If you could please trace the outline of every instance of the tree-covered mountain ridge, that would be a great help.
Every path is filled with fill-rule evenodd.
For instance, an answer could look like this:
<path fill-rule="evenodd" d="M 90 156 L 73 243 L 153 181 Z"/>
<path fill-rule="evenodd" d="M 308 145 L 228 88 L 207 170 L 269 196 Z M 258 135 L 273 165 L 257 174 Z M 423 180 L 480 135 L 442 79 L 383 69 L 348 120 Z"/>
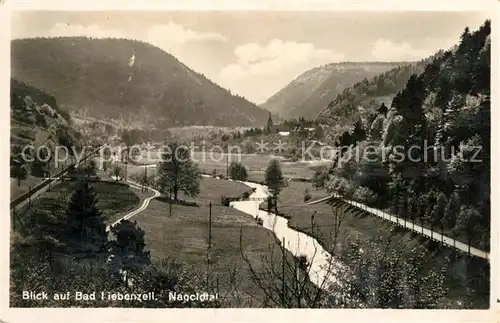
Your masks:
<path fill-rule="evenodd" d="M 314 119 L 320 111 L 344 89 L 362 80 L 379 74 L 398 66 L 411 64 L 407 62 L 341 62 L 328 64 L 316 67 L 306 71 L 297 76 L 294 80 L 268 99 L 268 100 L 260 106 L 287 119 L 302 117 L 309 119 Z"/>
<path fill-rule="evenodd" d="M 352 129 L 352 125 L 360 118 L 366 121 L 379 108 L 382 103 L 386 106 L 390 106 L 392 100 L 400 90 L 404 88 L 406 83 L 413 74 L 421 74 L 424 70 L 426 65 L 435 58 L 443 55 L 444 51 L 440 50 L 435 54 L 429 57 L 416 62 L 398 66 L 370 78 L 365 78 L 351 86 L 344 89 L 319 112 L 316 119 L 321 123 L 333 126 L 332 130 L 337 135 L 346 130 Z"/>
<path fill-rule="evenodd" d="M 130 121 L 147 127 L 152 125 L 160 127 L 170 126 L 203 125 L 234 126 L 264 125 L 268 117 L 268 112 L 243 98 L 231 93 L 183 64 L 176 58 L 163 50 L 148 43 L 130 39 L 96 39 L 84 37 L 59 37 L 49 38 L 18 39 L 11 42 L 11 56 L 12 76 L 57 97 L 60 105 L 73 114 L 109 120 Z"/>

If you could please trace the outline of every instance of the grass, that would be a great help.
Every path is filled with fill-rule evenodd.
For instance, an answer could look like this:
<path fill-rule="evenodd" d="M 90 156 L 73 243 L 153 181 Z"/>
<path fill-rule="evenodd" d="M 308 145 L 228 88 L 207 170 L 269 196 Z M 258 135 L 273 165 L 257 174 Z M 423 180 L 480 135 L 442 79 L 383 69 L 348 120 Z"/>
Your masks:
<path fill-rule="evenodd" d="M 147 209 L 133 218 L 146 233 L 146 241 L 147 247 L 155 258 L 174 258 L 187 263 L 205 275 L 210 272 L 209 280 L 218 282 L 220 295 L 225 298 L 223 306 L 254 307 L 261 306 L 267 302 L 264 292 L 254 282 L 250 277 L 249 267 L 242 257 L 241 251 L 247 256 L 252 266 L 260 271 L 264 268 L 268 268 L 267 261 L 273 260 L 274 265 L 280 264 L 282 260 L 280 248 L 277 244 L 274 234 L 257 224 L 253 217 L 230 207 L 220 206 L 220 196 L 235 196 L 247 191 L 248 187 L 238 183 L 207 178 L 203 178 L 201 182 L 201 193 L 195 200 L 198 206 L 189 206 L 172 204 L 159 200 L 153 200 Z M 211 237 L 209 241 L 209 205 L 212 201 L 212 224 Z M 293 256 L 287 252 L 288 261 L 293 262 Z M 210 263 L 210 270 L 207 269 L 207 258 Z M 268 282 L 273 281 L 273 277 L 268 277 Z M 241 233 L 241 249 L 240 248 L 240 231 Z M 279 286 L 278 280 L 273 283 Z"/>
<path fill-rule="evenodd" d="M 405 255 L 409 255 L 415 247 L 422 245 L 427 249 L 428 253 L 425 266 L 429 269 L 440 270 L 446 258 L 451 257 L 455 253 L 452 249 L 429 239 L 401 228 L 394 224 L 372 215 L 339 201 L 332 205 L 322 203 L 301 207 L 286 208 L 286 205 L 297 205 L 298 201 L 303 202 L 301 195 L 307 186 L 311 194 L 315 194 L 311 201 L 322 197 L 322 193 L 313 189 L 311 183 L 291 182 L 289 186 L 283 189 L 278 206 L 279 211 L 290 217 L 289 226 L 293 228 L 315 237 L 326 250 L 333 250 L 333 239 L 334 211 L 342 207 L 346 212 L 336 250 L 340 253 L 345 252 L 349 239 L 359 239 L 366 242 L 370 241 L 375 242 L 383 249 L 388 239 L 390 249 L 400 248 Z M 479 279 L 479 271 L 484 268 L 489 272 L 489 264 L 485 260 L 461 254 L 453 262 L 447 272 L 447 278 L 446 285 L 449 289 L 447 297 L 450 306 L 458 307 L 456 302 L 465 298 L 467 294 L 466 285 L 476 290 L 473 292 L 474 306 L 478 308 L 488 307 L 489 297 L 489 282 Z M 313 225 L 310 217 L 314 216 Z"/>
<path fill-rule="evenodd" d="M 214 168 L 217 173 L 225 175 L 227 166 L 232 161 L 240 162 L 248 169 L 250 180 L 263 181 L 265 171 L 269 163 L 273 158 L 277 158 L 281 160 L 282 173 L 286 177 L 313 178 L 314 170 L 319 166 L 312 164 L 297 162 L 288 162 L 279 156 L 248 154 L 234 155 L 227 161 L 225 155 L 215 154 L 211 155 L 208 151 L 205 156 L 200 152 L 194 152 L 193 160 L 204 173 L 212 174 Z M 145 163 L 155 163 L 158 161 L 156 152 L 152 152 L 148 160 L 146 157 L 138 162 Z M 144 168 L 139 166 L 133 166 L 129 164 L 128 169 L 129 174 L 140 171 L 144 172 Z"/>
<path fill-rule="evenodd" d="M 138 207 L 140 200 L 139 195 L 126 185 L 107 182 L 94 182 L 90 184 L 96 191 L 98 199 L 98 206 L 107 222 L 113 221 L 121 215 Z M 65 181 L 55 186 L 34 200 L 32 205 L 40 209 L 53 210 L 57 212 L 65 212 L 67 206 L 76 182 L 72 181 Z M 18 213 L 29 212 L 29 206 L 25 206 L 24 210 Z"/>
<path fill-rule="evenodd" d="M 33 187 L 43 181 L 43 179 L 41 178 L 28 175 L 26 179 L 21 181 L 19 186 L 18 184 L 18 180 L 14 178 L 10 178 L 10 198 L 12 199 L 17 197 L 29 191 L 29 186 Z"/>

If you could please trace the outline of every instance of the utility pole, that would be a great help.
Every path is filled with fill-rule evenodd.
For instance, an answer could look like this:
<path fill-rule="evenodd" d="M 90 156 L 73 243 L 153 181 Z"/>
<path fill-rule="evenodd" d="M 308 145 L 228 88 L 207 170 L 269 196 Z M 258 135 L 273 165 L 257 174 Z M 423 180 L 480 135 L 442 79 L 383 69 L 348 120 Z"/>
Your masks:
<path fill-rule="evenodd" d="M 145 163 L 144 168 L 144 177 L 143 186 L 143 190 L 146 191 L 147 181 L 147 166 Z"/>
<path fill-rule="evenodd" d="M 229 155 L 227 150 L 226 155 L 226 178 L 229 178 L 229 170 L 228 172 L 229 166 Z"/>
<path fill-rule="evenodd" d="M 129 155 L 128 146 L 126 149 L 127 153 L 126 154 L 125 166 L 125 170 L 124 179 L 127 180 L 128 164 L 128 153 Z"/>
<path fill-rule="evenodd" d="M 316 209 L 313 214 L 312 216 L 311 214 L 311 234 L 314 234 L 313 229 L 314 231 L 314 216 L 316 213 Z"/>
<path fill-rule="evenodd" d="M 115 162 L 115 171 L 117 168 L 117 161 L 116 152 L 113 152 L 113 154 Z M 115 180 L 118 181 L 118 172 L 115 174 L 114 175 L 116 176 Z"/>
<path fill-rule="evenodd" d="M 285 256 L 286 258 L 285 249 L 285 237 L 283 237 L 282 254 L 282 294 L 283 306 L 285 303 L 285 298 L 286 300 L 285 291 Z"/>
<path fill-rule="evenodd" d="M 15 223 L 17 215 L 16 217 L 16 210 L 14 206 L 13 211 L 13 216 L 11 217 L 12 221 L 11 219 L 12 225 L 12 230 L 15 231 L 16 229 L 16 225 Z"/>
<path fill-rule="evenodd" d="M 209 245 L 208 247 L 210 251 L 211 247 L 211 238 L 212 234 L 211 230 L 212 224 L 212 211 L 211 213 L 212 205 L 210 201 L 209 206 L 209 227 L 208 244 Z"/>

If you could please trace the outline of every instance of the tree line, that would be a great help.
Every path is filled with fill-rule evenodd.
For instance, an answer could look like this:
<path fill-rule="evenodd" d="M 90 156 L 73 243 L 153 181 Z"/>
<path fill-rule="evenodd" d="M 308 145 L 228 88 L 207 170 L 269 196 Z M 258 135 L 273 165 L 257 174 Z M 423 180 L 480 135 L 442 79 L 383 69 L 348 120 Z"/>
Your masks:
<path fill-rule="evenodd" d="M 315 181 L 318 187 L 324 186 L 331 191 L 338 191 L 367 204 L 390 210 L 400 217 L 417 221 L 484 249 L 489 250 L 490 207 L 490 21 L 486 21 L 477 31 L 472 32 L 466 27 L 455 50 L 445 51 L 428 62 L 422 74 L 411 76 L 402 90 L 397 93 L 390 106 L 381 105 L 371 118 L 356 120 L 352 131 L 346 132 L 337 138 L 337 145 L 344 148 L 338 156 L 332 168 L 316 172 Z M 353 157 L 356 150 L 362 152 L 360 159 L 346 158 L 350 152 Z M 404 154 L 405 158 L 398 158 L 399 154 Z"/>

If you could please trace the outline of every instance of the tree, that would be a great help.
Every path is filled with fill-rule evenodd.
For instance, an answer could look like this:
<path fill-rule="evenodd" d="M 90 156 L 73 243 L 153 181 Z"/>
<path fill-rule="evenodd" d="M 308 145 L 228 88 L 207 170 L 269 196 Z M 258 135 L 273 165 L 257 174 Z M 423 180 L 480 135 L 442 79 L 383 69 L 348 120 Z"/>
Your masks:
<path fill-rule="evenodd" d="M 387 115 L 388 109 L 384 102 L 383 102 L 377 110 L 378 113 L 385 117 L 386 113 Z"/>
<path fill-rule="evenodd" d="M 118 181 L 122 178 L 123 174 L 123 171 L 121 167 L 117 165 L 113 168 L 112 172 L 112 176 L 114 176 L 116 181 Z"/>
<path fill-rule="evenodd" d="M 265 183 L 268 187 L 274 202 L 275 212 L 278 213 L 277 205 L 278 197 L 285 183 L 280 164 L 277 159 L 272 159 L 269 164 L 266 170 L 265 175 Z"/>
<path fill-rule="evenodd" d="M 457 220 L 456 230 L 462 231 L 466 234 L 467 238 L 468 246 L 469 250 L 468 251 L 470 254 L 470 246 L 475 237 L 479 236 L 481 232 L 481 228 L 479 227 L 479 223 L 481 215 L 475 207 L 468 205 L 463 205 L 460 209 L 460 213 Z"/>
<path fill-rule="evenodd" d="M 96 193 L 86 180 L 80 180 L 77 184 L 68 206 L 66 213 L 67 218 L 66 223 L 67 227 L 66 238 L 66 242 L 68 247 L 71 251 L 85 255 L 97 255 L 106 252 L 107 240 L 106 226 L 102 214 L 97 205 L 98 201 Z"/>
<path fill-rule="evenodd" d="M 314 188 L 318 189 L 323 188 L 325 184 L 328 179 L 329 175 L 328 174 L 328 170 L 324 169 L 317 169 L 314 174 L 313 177 L 313 182 L 312 184 Z"/>
<path fill-rule="evenodd" d="M 145 233 L 141 228 L 137 226 L 137 223 L 126 220 L 122 220 L 117 224 L 111 227 L 110 230 L 115 239 L 110 242 L 111 247 L 111 251 L 114 257 L 112 262 L 114 266 L 127 272 L 134 272 L 146 265 L 150 264 L 150 252 L 144 249 L 146 245 L 144 240 Z"/>
<path fill-rule="evenodd" d="M 323 127 L 321 125 L 317 125 L 314 131 L 314 138 L 318 140 L 322 140 L 324 138 L 325 134 Z"/>
<path fill-rule="evenodd" d="M 84 172 L 86 173 L 87 177 L 94 176 L 96 175 L 97 169 L 97 165 L 95 160 L 91 159 L 89 162 L 89 164 L 85 167 Z"/>
<path fill-rule="evenodd" d="M 457 217 L 460 212 L 460 208 L 461 206 L 460 201 L 460 197 L 457 191 L 454 191 L 450 196 L 449 200 L 445 208 L 443 220 L 446 227 L 451 229 L 455 227 Z"/>
<path fill-rule="evenodd" d="M 191 197 L 197 196 L 200 191 L 199 185 L 200 187 L 201 174 L 196 164 L 191 159 L 190 153 L 186 148 L 174 142 L 167 145 L 162 155 L 162 158 L 158 166 L 158 183 L 162 192 L 165 192 L 167 188 L 174 196 L 174 200 L 178 201 L 178 192 L 182 191 L 187 195 Z"/>
<path fill-rule="evenodd" d="M 21 182 L 21 180 L 25 180 L 29 172 L 27 165 L 24 164 L 20 162 L 18 162 L 13 165 L 12 165 L 10 169 L 11 173 L 11 177 L 13 177 L 17 179 L 18 187 L 20 186 Z"/>
<path fill-rule="evenodd" d="M 355 144 L 366 139 L 366 131 L 364 128 L 363 121 L 360 119 L 355 123 L 354 128 L 352 135 L 353 144 Z"/>
<path fill-rule="evenodd" d="M 267 131 L 268 133 L 272 131 L 273 127 L 273 123 L 271 115 L 271 112 L 269 112 L 269 115 L 267 123 Z"/>
<path fill-rule="evenodd" d="M 432 216 L 433 217 L 433 221 L 436 225 L 438 222 L 441 226 L 441 231 L 445 230 L 444 229 L 444 225 L 445 221 L 444 218 L 446 207 L 448 202 L 446 196 L 443 192 L 440 192 L 437 197 Z"/>
<path fill-rule="evenodd" d="M 371 125 L 369 136 L 371 140 L 380 140 L 382 139 L 384 120 L 385 122 L 385 117 L 381 115 L 378 115 L 374 120 Z"/>
<path fill-rule="evenodd" d="M 107 172 L 109 167 L 109 162 L 103 162 L 102 165 L 102 170 L 105 172 Z"/>
<path fill-rule="evenodd" d="M 45 149 L 41 149 L 40 151 L 39 149 L 39 155 L 38 157 L 35 153 L 34 159 L 31 165 L 31 173 L 33 176 L 40 177 L 44 177 L 49 171 L 49 161 L 51 159 L 47 160 L 47 158 L 48 154 Z"/>
<path fill-rule="evenodd" d="M 234 180 L 245 181 L 248 179 L 248 173 L 246 169 L 241 163 L 235 162 L 231 162 L 229 169 L 229 174 L 230 178 Z"/>

